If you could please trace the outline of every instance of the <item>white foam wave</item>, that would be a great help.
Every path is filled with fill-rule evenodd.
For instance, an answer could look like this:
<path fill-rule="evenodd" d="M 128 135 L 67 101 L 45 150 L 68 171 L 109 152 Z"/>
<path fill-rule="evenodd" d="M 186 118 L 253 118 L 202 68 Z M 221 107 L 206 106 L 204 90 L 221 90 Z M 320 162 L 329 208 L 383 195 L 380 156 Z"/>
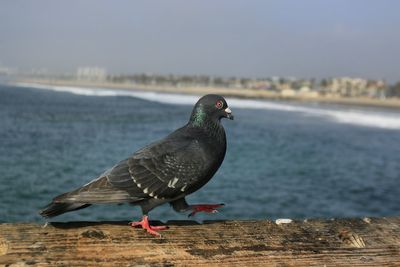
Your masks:
<path fill-rule="evenodd" d="M 306 107 L 287 103 L 279 103 L 261 100 L 254 100 L 230 98 L 228 100 L 230 107 L 234 108 L 275 110 L 279 111 L 292 112 L 299 114 L 322 117 L 332 120 L 336 122 L 361 126 L 375 127 L 379 128 L 400 130 L 400 112 L 384 112 L 360 110 L 341 110 L 329 108 Z M 28 87 L 63 92 L 69 92 L 74 94 L 90 96 L 128 96 L 156 102 L 179 105 L 193 105 L 198 99 L 199 95 L 188 95 L 167 93 L 145 92 L 139 91 L 123 90 L 100 88 L 88 88 L 44 85 L 38 84 L 24 84 L 20 83 L 16 85 Z"/>
<path fill-rule="evenodd" d="M 251 109 L 267 109 L 301 113 L 309 115 L 329 118 L 337 122 L 356 125 L 382 128 L 389 129 L 400 129 L 400 112 L 384 112 L 360 110 L 340 110 L 325 108 L 313 108 L 294 105 L 268 102 L 268 101 L 232 99 L 229 100 L 229 101 L 230 106 Z"/>
<path fill-rule="evenodd" d="M 111 89 L 103 88 L 87 88 L 79 87 L 57 86 L 50 85 L 34 84 L 18 83 L 15 85 L 26 87 L 49 90 L 61 92 L 68 92 L 73 94 L 91 96 L 127 96 L 134 97 L 150 101 L 164 103 L 168 104 L 187 105 L 193 105 L 198 100 L 199 96 L 193 95 L 189 95 L 166 93 L 150 92 L 126 90 Z"/>

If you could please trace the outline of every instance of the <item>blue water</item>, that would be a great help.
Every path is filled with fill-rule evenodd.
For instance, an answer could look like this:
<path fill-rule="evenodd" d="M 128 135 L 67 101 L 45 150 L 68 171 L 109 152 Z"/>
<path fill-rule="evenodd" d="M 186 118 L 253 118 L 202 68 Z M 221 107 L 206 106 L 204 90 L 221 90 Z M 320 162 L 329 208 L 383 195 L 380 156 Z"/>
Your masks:
<path fill-rule="evenodd" d="M 213 179 L 202 189 L 188 197 L 189 203 L 226 203 L 219 214 L 199 214 L 195 219 L 243 219 L 378 216 L 399 215 L 400 199 L 400 127 L 400 111 L 321 105 L 306 106 L 292 103 L 248 102 L 236 99 L 227 102 L 235 115 L 235 121 L 223 121 L 227 133 L 228 149 L 224 163 Z M 136 150 L 153 141 L 163 137 L 175 129 L 185 124 L 191 111 L 193 99 L 177 95 L 159 95 L 154 98 L 159 102 L 145 100 L 152 98 L 145 95 L 141 98 L 120 94 L 86 95 L 66 92 L 0 85 L 0 222 L 28 221 L 45 221 L 37 215 L 37 210 L 47 204 L 54 196 L 81 186 Z M 127 220 L 140 218 L 140 209 L 127 205 L 98 205 L 57 217 L 56 221 L 83 220 Z M 185 219 L 186 215 L 173 212 L 169 205 L 156 208 L 149 215 L 156 220 Z"/>

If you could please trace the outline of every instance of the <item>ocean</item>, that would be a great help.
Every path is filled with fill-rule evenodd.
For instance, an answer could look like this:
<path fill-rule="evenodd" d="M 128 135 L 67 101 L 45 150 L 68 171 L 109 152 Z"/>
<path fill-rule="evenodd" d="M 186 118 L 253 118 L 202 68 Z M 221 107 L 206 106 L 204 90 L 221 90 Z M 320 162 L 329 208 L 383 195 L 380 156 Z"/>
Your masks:
<path fill-rule="evenodd" d="M 190 203 L 226 203 L 219 214 L 197 214 L 195 220 L 303 218 L 365 217 L 399 215 L 400 197 L 400 110 L 348 106 L 328 104 L 285 102 L 226 98 L 235 117 L 234 121 L 223 120 L 227 136 L 228 150 L 221 168 L 207 185 L 187 198 Z M 45 222 L 36 212 L 57 195 L 83 185 L 146 144 L 162 138 L 187 122 L 197 96 L 104 89 L 22 85 L 16 86 L 0 84 L 0 222 Z M 141 218 L 140 208 L 128 205 L 99 205 L 55 217 L 52 221 L 132 220 Z M 167 204 L 150 211 L 150 219 L 163 221 L 187 219 L 187 214 L 176 213 Z"/>

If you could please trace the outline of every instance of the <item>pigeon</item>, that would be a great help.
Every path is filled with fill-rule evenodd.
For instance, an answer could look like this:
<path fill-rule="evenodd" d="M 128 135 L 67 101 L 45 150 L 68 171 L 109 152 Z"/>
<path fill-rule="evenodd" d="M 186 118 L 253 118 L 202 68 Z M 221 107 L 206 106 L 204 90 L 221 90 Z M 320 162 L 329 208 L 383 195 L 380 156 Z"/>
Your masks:
<path fill-rule="evenodd" d="M 128 203 L 141 206 L 143 216 L 141 221 L 129 223 L 133 227 L 141 227 L 154 236 L 162 236 L 156 231 L 167 229 L 167 226 L 150 226 L 148 214 L 152 209 L 168 202 L 176 212 L 192 211 L 188 216 L 193 216 L 198 212 L 204 212 L 213 213 L 218 212 L 217 208 L 221 208 L 225 204 L 200 204 L 190 205 L 186 202 L 185 197 L 201 188 L 212 178 L 223 162 L 226 152 L 226 134 L 220 120 L 226 118 L 233 120 L 233 116 L 225 99 L 221 96 L 213 94 L 202 96 L 195 105 L 187 124 L 160 140 L 150 144 L 135 152 L 128 158 L 121 161 L 98 177 L 80 188 L 60 195 L 38 213 L 47 219 L 64 213 L 85 208 L 93 204 L 118 203 Z"/>

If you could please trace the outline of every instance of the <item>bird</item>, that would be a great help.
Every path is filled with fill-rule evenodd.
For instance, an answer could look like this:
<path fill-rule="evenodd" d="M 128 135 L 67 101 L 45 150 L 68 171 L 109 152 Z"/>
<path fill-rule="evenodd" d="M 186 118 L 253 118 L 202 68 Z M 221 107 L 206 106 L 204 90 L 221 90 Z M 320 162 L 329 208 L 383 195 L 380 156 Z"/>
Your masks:
<path fill-rule="evenodd" d="M 81 187 L 53 198 L 52 202 L 38 212 L 45 218 L 55 217 L 64 213 L 85 208 L 93 204 L 122 203 L 128 203 L 140 206 L 142 211 L 142 220 L 128 223 L 133 227 L 141 227 L 152 235 L 162 237 L 158 230 L 168 230 L 168 226 L 154 226 L 150 225 L 148 213 L 156 207 L 168 202 L 176 212 L 185 212 L 190 211 L 189 217 L 193 216 L 198 212 L 216 213 L 225 204 L 188 204 L 185 197 L 203 187 L 215 174 L 223 162 L 226 152 L 227 144 L 225 131 L 221 121 L 222 117 L 232 120 L 234 117 L 224 97 L 214 94 L 209 94 L 200 98 L 194 106 L 187 124 L 171 133 L 162 139 L 154 142 L 138 150 L 106 171 L 101 175 Z"/>

